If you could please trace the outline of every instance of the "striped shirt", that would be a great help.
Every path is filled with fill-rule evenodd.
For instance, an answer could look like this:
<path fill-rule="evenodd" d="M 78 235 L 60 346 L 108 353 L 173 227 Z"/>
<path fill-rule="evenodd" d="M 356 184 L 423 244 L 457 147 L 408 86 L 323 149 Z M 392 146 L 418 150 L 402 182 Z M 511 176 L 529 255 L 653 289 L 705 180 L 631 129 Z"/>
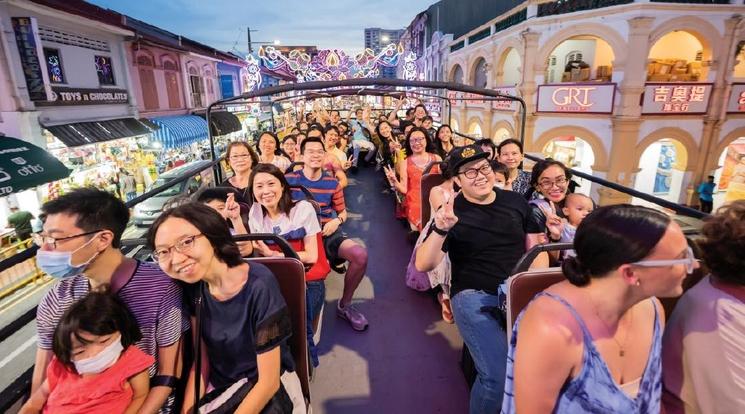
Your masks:
<path fill-rule="evenodd" d="M 301 170 L 286 174 L 286 179 L 291 186 L 301 185 L 309 190 L 313 195 L 320 207 L 320 213 L 322 225 L 329 222 L 346 209 L 343 191 L 339 181 L 325 172 L 322 172 L 321 178 L 315 181 L 308 179 Z M 304 200 L 305 197 L 302 191 L 293 189 L 292 198 L 298 200 Z"/>
<path fill-rule="evenodd" d="M 156 264 L 147 262 L 138 262 L 137 268 L 129 281 L 118 292 L 119 298 L 126 304 L 138 323 L 142 336 L 136 345 L 142 350 L 156 359 L 149 371 L 151 377 L 157 374 L 158 348 L 171 346 L 178 341 L 182 333 L 189 328 L 188 318 L 182 307 L 182 294 L 180 286 L 166 275 Z M 51 351 L 55 329 L 64 313 L 73 303 L 82 298 L 90 291 L 89 280 L 82 274 L 73 277 L 57 281 L 42 299 L 38 307 L 36 320 L 38 340 L 38 348 Z"/>

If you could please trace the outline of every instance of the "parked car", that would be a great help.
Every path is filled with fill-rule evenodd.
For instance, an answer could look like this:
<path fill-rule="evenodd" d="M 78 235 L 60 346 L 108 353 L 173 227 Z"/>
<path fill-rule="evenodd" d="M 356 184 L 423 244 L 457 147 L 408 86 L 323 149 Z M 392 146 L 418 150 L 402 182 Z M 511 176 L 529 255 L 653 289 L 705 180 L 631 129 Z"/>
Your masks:
<path fill-rule="evenodd" d="M 213 184 L 213 176 L 212 169 L 208 169 L 198 172 L 212 161 L 204 160 L 199 160 L 183 165 L 168 171 L 162 174 L 148 187 L 146 191 L 159 187 L 179 177 L 193 173 L 190 178 L 169 188 L 155 196 L 151 197 L 135 206 L 133 214 L 133 221 L 136 226 L 148 226 L 152 224 L 162 211 L 164 206 L 171 200 L 177 198 L 192 195 L 200 189 Z"/>

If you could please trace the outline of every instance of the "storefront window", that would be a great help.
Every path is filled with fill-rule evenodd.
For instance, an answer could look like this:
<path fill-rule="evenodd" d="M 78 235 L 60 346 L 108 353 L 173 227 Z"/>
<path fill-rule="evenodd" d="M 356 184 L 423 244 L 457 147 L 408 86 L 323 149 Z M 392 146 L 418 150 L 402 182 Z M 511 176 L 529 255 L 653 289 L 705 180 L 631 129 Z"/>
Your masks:
<path fill-rule="evenodd" d="M 48 48 L 44 48 L 44 54 L 46 62 L 49 78 L 51 83 L 65 83 L 65 78 L 63 69 L 59 50 L 55 49 Z"/>
<path fill-rule="evenodd" d="M 111 58 L 106 56 L 94 56 L 94 60 L 97 73 L 100 85 L 115 85 L 115 82 L 111 60 Z"/>

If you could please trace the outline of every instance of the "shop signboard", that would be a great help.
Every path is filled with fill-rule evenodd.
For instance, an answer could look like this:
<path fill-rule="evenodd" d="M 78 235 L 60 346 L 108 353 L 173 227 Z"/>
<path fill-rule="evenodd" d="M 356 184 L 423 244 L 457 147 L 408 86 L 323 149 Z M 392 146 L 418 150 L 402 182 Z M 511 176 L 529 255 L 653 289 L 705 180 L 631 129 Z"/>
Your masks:
<path fill-rule="evenodd" d="M 646 83 L 642 104 L 642 114 L 680 115 L 683 114 L 706 114 L 711 96 L 712 87 L 712 83 Z"/>
<path fill-rule="evenodd" d="M 89 105 L 116 104 L 127 104 L 129 100 L 129 95 L 126 89 L 90 89 L 82 88 L 52 87 L 53 95 L 52 100 L 41 102 L 37 102 L 36 105 L 45 106 Z"/>
<path fill-rule="evenodd" d="M 506 111 L 513 111 L 517 109 L 517 104 L 515 101 L 501 100 L 492 100 L 492 97 L 486 97 L 480 94 L 452 91 L 448 91 L 447 96 L 453 106 L 461 106 L 465 101 L 465 105 L 469 107 L 487 107 L 487 103 L 491 101 L 491 108 L 495 110 Z M 508 95 L 515 96 L 517 92 L 516 87 L 498 87 L 493 90 Z"/>
<path fill-rule="evenodd" d="M 738 84 L 733 84 L 727 110 L 728 113 L 745 113 L 745 84 L 742 83 Z"/>
<path fill-rule="evenodd" d="M 537 112 L 552 113 L 583 113 L 610 114 L 613 112 L 616 88 L 616 84 L 612 83 L 567 83 L 565 84 L 551 84 L 541 85 L 538 87 L 537 108 Z"/>
<path fill-rule="evenodd" d="M 43 53 L 41 47 L 41 42 L 38 33 L 38 26 L 35 18 L 29 17 L 11 17 L 14 34 L 20 57 L 20 62 L 24 75 L 30 100 L 35 101 L 46 101 L 50 99 L 51 94 L 46 67 L 42 62 Z"/>
<path fill-rule="evenodd" d="M 513 111 L 517 110 L 518 104 L 516 101 L 506 100 L 496 100 L 491 102 L 491 106 L 493 110 L 504 111 Z M 513 86 L 514 87 L 499 87 L 495 88 L 495 91 L 505 95 L 517 96 L 517 88 Z"/>

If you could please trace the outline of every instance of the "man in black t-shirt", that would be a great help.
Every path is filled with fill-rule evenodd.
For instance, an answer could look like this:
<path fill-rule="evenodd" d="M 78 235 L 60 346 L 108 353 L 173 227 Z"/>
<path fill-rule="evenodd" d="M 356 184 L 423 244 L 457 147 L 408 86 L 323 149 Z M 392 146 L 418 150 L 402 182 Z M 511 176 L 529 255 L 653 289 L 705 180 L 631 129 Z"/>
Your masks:
<path fill-rule="evenodd" d="M 416 266 L 419 271 L 431 271 L 448 253 L 452 266 L 451 302 L 456 324 L 475 362 L 478 375 L 471 391 L 470 413 L 498 412 L 501 406 L 507 351 L 507 343 L 504 328 L 488 309 L 504 309 L 505 294 L 501 286 L 526 250 L 540 241 L 541 229 L 532 218 L 528 204 L 519 193 L 494 189 L 495 176 L 488 158 L 489 154 L 476 145 L 455 148 L 445 160 L 456 184 L 461 187 L 461 193 L 447 201 L 435 214 L 435 222 L 432 231 L 417 251 Z"/>

